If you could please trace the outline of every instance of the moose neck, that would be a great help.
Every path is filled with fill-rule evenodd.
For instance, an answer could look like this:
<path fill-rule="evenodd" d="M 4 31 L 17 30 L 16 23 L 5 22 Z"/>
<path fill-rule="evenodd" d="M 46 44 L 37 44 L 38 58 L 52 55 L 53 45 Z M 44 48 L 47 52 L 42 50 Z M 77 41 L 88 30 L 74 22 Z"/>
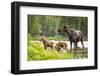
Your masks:
<path fill-rule="evenodd" d="M 48 40 L 43 40 L 43 44 L 45 44 L 47 41 Z"/>
<path fill-rule="evenodd" d="M 68 30 L 66 30 L 67 33 L 70 38 L 71 38 L 71 32 L 69 28 Z"/>

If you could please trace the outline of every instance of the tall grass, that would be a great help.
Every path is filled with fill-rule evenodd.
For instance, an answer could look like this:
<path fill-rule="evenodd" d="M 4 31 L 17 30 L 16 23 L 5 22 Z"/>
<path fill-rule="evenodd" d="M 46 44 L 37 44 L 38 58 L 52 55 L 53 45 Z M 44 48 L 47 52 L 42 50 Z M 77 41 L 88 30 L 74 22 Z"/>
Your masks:
<path fill-rule="evenodd" d="M 63 52 L 59 52 L 54 49 L 50 50 L 52 49 L 45 50 L 42 43 L 40 42 L 30 42 L 30 44 L 28 46 L 28 61 L 37 60 L 50 60 L 63 59 L 73 59 L 74 58 L 73 53 Z M 81 58 L 80 55 L 82 54 L 78 54 L 77 57 L 77 58 Z"/>

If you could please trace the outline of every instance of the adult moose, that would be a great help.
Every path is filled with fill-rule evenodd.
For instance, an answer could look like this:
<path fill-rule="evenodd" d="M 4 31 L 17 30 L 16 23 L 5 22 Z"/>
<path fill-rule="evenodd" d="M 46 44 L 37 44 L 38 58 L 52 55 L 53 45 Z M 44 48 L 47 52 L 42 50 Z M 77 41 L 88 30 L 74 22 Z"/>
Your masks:
<path fill-rule="evenodd" d="M 77 45 L 80 40 L 83 48 L 83 56 L 84 54 L 84 46 L 82 36 L 82 32 L 79 30 L 72 29 L 67 25 L 65 25 L 62 30 L 64 32 L 68 34 L 70 43 L 70 52 L 72 52 L 72 43 L 74 43 L 74 56 L 76 54 L 77 46 Z M 58 31 L 61 32 L 61 30 Z"/>

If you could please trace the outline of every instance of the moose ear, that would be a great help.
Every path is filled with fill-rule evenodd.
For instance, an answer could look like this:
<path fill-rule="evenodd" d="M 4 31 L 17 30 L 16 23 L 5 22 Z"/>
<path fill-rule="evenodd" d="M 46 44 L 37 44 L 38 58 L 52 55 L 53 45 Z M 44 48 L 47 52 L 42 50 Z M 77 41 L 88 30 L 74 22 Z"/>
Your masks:
<path fill-rule="evenodd" d="M 67 28 L 66 24 L 65 26 L 64 24 L 64 28 Z"/>
<path fill-rule="evenodd" d="M 58 32 L 61 32 L 61 29 L 59 27 Z"/>
<path fill-rule="evenodd" d="M 64 28 L 69 28 L 69 25 L 65 25 Z"/>

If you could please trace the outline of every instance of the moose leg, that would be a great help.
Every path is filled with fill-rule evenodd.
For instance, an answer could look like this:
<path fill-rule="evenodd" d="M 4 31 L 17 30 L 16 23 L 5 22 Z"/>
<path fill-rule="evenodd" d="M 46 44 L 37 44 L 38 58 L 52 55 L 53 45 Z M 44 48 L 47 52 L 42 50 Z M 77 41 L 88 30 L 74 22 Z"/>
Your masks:
<path fill-rule="evenodd" d="M 83 49 L 83 57 L 84 55 L 85 51 L 84 53 L 84 47 L 83 40 L 81 38 L 81 42 Z"/>
<path fill-rule="evenodd" d="M 70 54 L 72 51 L 72 41 L 70 41 Z"/>
<path fill-rule="evenodd" d="M 74 56 L 75 58 L 77 47 L 77 42 L 74 42 Z"/>
<path fill-rule="evenodd" d="M 51 51 L 53 48 L 54 47 L 51 47 Z"/>
<path fill-rule="evenodd" d="M 47 48 L 45 45 L 44 47 L 45 51 Z"/>

